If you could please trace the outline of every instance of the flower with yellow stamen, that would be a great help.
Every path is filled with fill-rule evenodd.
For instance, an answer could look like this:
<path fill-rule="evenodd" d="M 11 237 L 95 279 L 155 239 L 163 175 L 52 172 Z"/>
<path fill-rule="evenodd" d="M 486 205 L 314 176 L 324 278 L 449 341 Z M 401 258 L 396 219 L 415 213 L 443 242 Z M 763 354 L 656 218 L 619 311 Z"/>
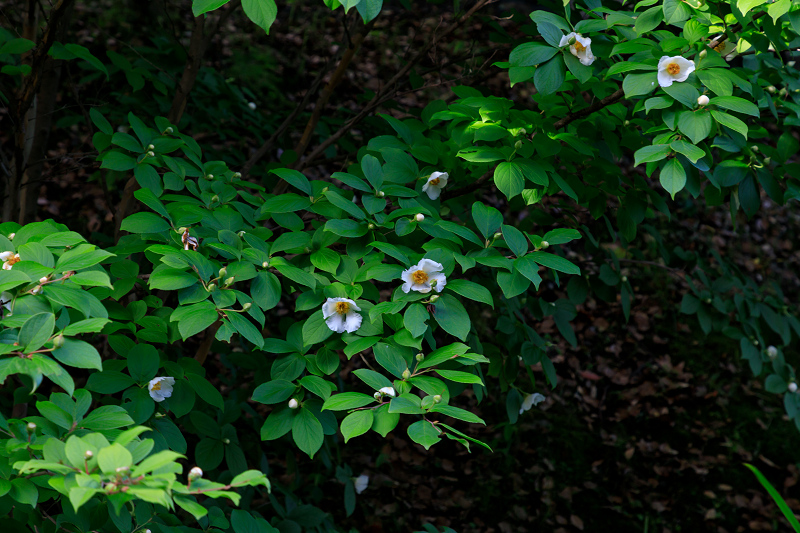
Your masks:
<path fill-rule="evenodd" d="M 404 271 L 401 275 L 403 282 L 402 289 L 406 294 L 413 290 L 423 293 L 429 293 L 433 287 L 437 292 L 441 292 L 446 284 L 446 276 L 442 273 L 443 267 L 441 264 L 429 259 L 422 259 L 419 263 Z"/>
<path fill-rule="evenodd" d="M 329 329 L 337 333 L 341 333 L 346 332 L 351 333 L 356 331 L 360 328 L 362 321 L 362 317 L 358 312 L 360 309 L 353 300 L 345 298 L 328 298 L 322 307 L 323 316 Z"/>
<path fill-rule="evenodd" d="M 675 82 L 684 82 L 695 69 L 695 63 L 680 56 L 664 56 L 659 60 L 657 78 L 658 82 L 661 87 L 670 87 Z"/>
<path fill-rule="evenodd" d="M 559 44 L 559 47 L 563 47 L 569 45 L 569 49 L 572 55 L 578 58 L 581 63 L 586 66 L 590 66 L 594 62 L 595 58 L 591 50 L 591 39 L 587 37 L 583 37 L 579 33 L 571 32 L 570 33 L 562 37 Z"/>
<path fill-rule="evenodd" d="M 173 377 L 156 377 L 149 382 L 148 387 L 149 393 L 153 400 L 160 402 L 167 398 L 171 397 L 175 380 Z"/>
<path fill-rule="evenodd" d="M 438 171 L 431 174 L 422 188 L 422 191 L 427 193 L 430 199 L 435 200 L 439 197 L 443 188 L 448 184 L 449 174 L 445 172 L 438 172 Z"/>

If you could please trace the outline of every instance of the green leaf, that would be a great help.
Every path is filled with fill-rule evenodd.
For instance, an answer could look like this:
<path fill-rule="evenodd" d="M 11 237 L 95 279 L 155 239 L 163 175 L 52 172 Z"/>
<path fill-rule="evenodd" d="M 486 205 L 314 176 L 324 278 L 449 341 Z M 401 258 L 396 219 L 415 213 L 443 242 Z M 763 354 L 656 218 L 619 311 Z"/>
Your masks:
<path fill-rule="evenodd" d="M 169 223 L 161 217 L 155 214 L 143 212 L 141 213 L 136 213 L 124 219 L 121 225 L 121 230 L 133 233 L 160 233 L 170 229 Z"/>
<path fill-rule="evenodd" d="M 0 47 L 0 55 L 9 54 L 20 55 L 34 48 L 36 45 L 33 41 L 22 38 L 15 38 L 7 41 Z"/>
<path fill-rule="evenodd" d="M 346 442 L 352 438 L 364 434 L 372 427 L 374 419 L 372 410 L 362 410 L 351 413 L 342 420 L 340 428 Z"/>
<path fill-rule="evenodd" d="M 353 371 L 354 374 L 376 391 L 378 391 L 382 388 L 387 387 L 392 387 L 392 382 L 387 378 L 381 374 L 372 370 L 366 369 L 358 369 Z"/>
<path fill-rule="evenodd" d="M 436 372 L 442 377 L 449 380 L 460 383 L 477 384 L 483 384 L 482 380 L 477 376 L 471 373 L 467 372 L 452 370 L 447 370 L 437 369 Z"/>
<path fill-rule="evenodd" d="M 767 0 L 737 0 L 736 5 L 738 9 L 744 17 L 752 9 L 765 3 Z"/>
<path fill-rule="evenodd" d="M 39 313 L 32 316 L 24 323 L 20 329 L 18 339 L 19 346 L 21 346 L 24 353 L 28 353 L 40 349 L 53 333 L 55 326 L 55 315 L 52 313 Z"/>
<path fill-rule="evenodd" d="M 242 314 L 234 312 L 228 312 L 226 315 L 231 324 L 241 335 L 260 349 L 263 348 L 264 342 L 263 336 L 259 330 L 249 319 L 245 318 Z"/>
<path fill-rule="evenodd" d="M 494 175 L 494 182 L 497 187 L 509 200 L 521 193 L 524 188 L 525 181 L 521 167 L 513 162 L 502 162 L 495 168 Z"/>
<path fill-rule="evenodd" d="M 228 3 L 231 0 L 193 0 L 192 5 L 192 11 L 194 16 L 197 17 L 207 12 L 215 10 L 224 5 Z"/>
<path fill-rule="evenodd" d="M 97 455 L 98 465 L 103 473 L 108 474 L 115 474 L 118 468 L 126 467 L 130 467 L 133 462 L 132 454 L 124 446 L 115 443 L 107 447 L 100 449 Z"/>
<path fill-rule="evenodd" d="M 120 428 L 134 424 L 134 421 L 125 409 L 119 406 L 109 405 L 111 406 L 102 406 L 95 409 L 85 418 L 79 423 L 79 427 L 96 431 L 101 431 Z"/>
<path fill-rule="evenodd" d="M 376 402 L 376 400 L 371 396 L 362 393 L 352 392 L 347 392 L 334 395 L 327 399 L 323 404 L 321 410 L 339 411 L 353 409 L 366 406 Z"/>
<path fill-rule="evenodd" d="M 311 201 L 308 197 L 298 195 L 294 193 L 284 193 L 268 199 L 261 207 L 259 211 L 263 213 L 288 213 L 306 209 L 311 205 Z"/>
<path fill-rule="evenodd" d="M 178 328 L 182 339 L 184 340 L 205 330 L 213 324 L 218 319 L 218 314 L 215 307 L 211 302 L 206 301 L 188 306 L 178 307 L 171 315 L 170 321 L 178 321 Z"/>
<path fill-rule="evenodd" d="M 279 279 L 273 273 L 264 271 L 259 271 L 256 276 L 251 282 L 251 295 L 255 303 L 264 311 L 274 308 L 280 300 L 281 294 L 281 287 Z"/>
<path fill-rule="evenodd" d="M 302 378 L 299 382 L 302 386 L 324 400 L 328 399 L 331 394 L 331 383 L 317 376 L 307 375 Z"/>
<path fill-rule="evenodd" d="M 415 338 L 419 337 L 427 331 L 428 327 L 427 322 L 430 316 L 424 305 L 417 303 L 412 303 L 406 310 L 404 314 L 403 321 L 404 326 L 411 334 Z"/>
<path fill-rule="evenodd" d="M 689 83 L 685 82 L 675 82 L 668 87 L 663 87 L 663 90 L 670 96 L 690 109 L 694 109 L 697 105 L 697 100 L 699 96 L 699 93 L 697 89 Z"/>
<path fill-rule="evenodd" d="M 104 64 L 97 58 L 85 47 L 74 43 L 64 45 L 64 48 L 77 57 L 86 61 L 96 69 L 104 73 L 109 80 L 109 74 Z"/>
<path fill-rule="evenodd" d="M 580 268 L 568 260 L 556 255 L 544 252 L 532 252 L 526 256 L 542 266 L 568 274 L 580 275 Z"/>
<path fill-rule="evenodd" d="M 713 123 L 712 124 L 711 115 L 706 111 L 682 111 L 678 117 L 678 127 L 681 132 L 685 134 L 696 144 L 703 140 L 710 134 Z"/>
<path fill-rule="evenodd" d="M 574 229 L 564 228 L 557 228 L 546 233 L 542 240 L 547 242 L 551 245 L 564 244 L 581 238 L 580 232 Z"/>
<path fill-rule="evenodd" d="M 761 116 L 757 106 L 751 102 L 742 98 L 731 96 L 719 96 L 710 99 L 709 105 L 715 105 L 729 110 L 746 114 L 756 117 Z"/>
<path fill-rule="evenodd" d="M 687 4 L 680 0 L 664 0 L 663 7 L 663 11 L 664 19 L 668 24 L 677 25 L 682 22 L 688 20 L 692 15 L 693 11 Z"/>
<path fill-rule="evenodd" d="M 485 303 L 493 308 L 493 298 L 491 292 L 484 286 L 468 280 L 462 279 L 458 279 L 447 282 L 446 289 L 472 300 Z"/>
<path fill-rule="evenodd" d="M 101 168 L 124 172 L 134 169 L 137 165 L 136 159 L 128 155 L 115 150 L 112 150 L 102 155 L 102 161 Z"/>
<path fill-rule="evenodd" d="M 778 492 L 761 473 L 757 468 L 750 464 L 744 462 L 744 466 L 751 470 L 761 484 L 767 491 L 778 506 L 781 511 L 794 530 L 796 532 L 800 531 L 800 523 L 797 519 L 792 510 Z"/>
<path fill-rule="evenodd" d="M 86 388 L 92 391 L 102 394 L 114 394 L 123 390 L 135 384 L 135 380 L 126 374 L 120 372 L 107 370 L 100 373 L 95 373 L 90 375 L 87 383 Z"/>
<path fill-rule="evenodd" d="M 666 163 L 660 174 L 660 182 L 664 188 L 671 196 L 674 200 L 675 194 L 684 188 L 686 184 L 686 175 L 685 170 L 680 162 L 676 157 Z"/>
<path fill-rule="evenodd" d="M 59 348 L 54 350 L 52 354 L 54 358 L 63 364 L 78 368 L 93 368 L 98 370 L 102 370 L 102 360 L 97 350 L 90 344 L 84 341 L 69 339 L 64 339 L 64 344 Z"/>
<path fill-rule="evenodd" d="M 434 311 L 433 315 L 438 324 L 447 332 L 462 340 L 465 340 L 471 328 L 471 323 L 469 315 L 464 308 L 458 299 L 448 294 L 442 294 L 434 304 Z"/>
<path fill-rule="evenodd" d="M 450 417 L 472 423 L 477 423 L 486 425 L 484 421 L 479 417 L 468 411 L 452 406 L 441 404 L 437 404 L 429 411 L 440 413 Z"/>
<path fill-rule="evenodd" d="M 372 430 L 378 433 L 385 438 L 387 434 L 393 430 L 397 426 L 400 417 L 399 413 L 389 413 L 389 405 L 385 404 L 373 410 L 373 421 Z"/>
<path fill-rule="evenodd" d="M 630 74 L 626 76 L 623 81 L 623 90 L 626 98 L 630 98 L 635 96 L 639 96 L 647 94 L 653 91 L 657 86 L 657 74 L 654 72 L 647 72 L 649 73 Z"/>
<path fill-rule="evenodd" d="M 731 115 L 715 110 L 711 110 L 711 114 L 718 123 L 731 129 L 739 133 L 747 139 L 748 135 L 748 125 L 741 120 Z"/>
<path fill-rule="evenodd" d="M 557 55 L 537 68 L 534 74 L 534 83 L 536 88 L 542 96 L 555 93 L 561 86 L 565 79 L 565 66 L 563 56 Z"/>
<path fill-rule="evenodd" d="M 696 146 L 685 141 L 679 140 L 670 143 L 670 148 L 675 151 L 685 156 L 694 163 L 695 163 L 706 154 L 704 151 Z"/>
<path fill-rule="evenodd" d="M 532 42 L 519 45 L 510 53 L 509 60 L 510 66 L 523 67 L 535 66 L 545 62 L 554 56 L 558 52 L 557 48 L 539 43 Z"/>
<path fill-rule="evenodd" d="M 325 231 L 329 231 L 340 236 L 350 238 L 355 238 L 363 236 L 369 231 L 366 223 L 360 223 L 354 220 L 344 219 L 335 219 L 333 220 L 328 220 L 325 225 Z"/>
<path fill-rule="evenodd" d="M 661 160 L 665 158 L 671 153 L 672 149 L 668 144 L 658 144 L 656 145 L 646 146 L 636 151 L 634 155 L 635 161 L 635 166 L 645 163 Z"/>
<path fill-rule="evenodd" d="M 242 0 L 242 6 L 245 13 L 249 19 L 259 26 L 268 34 L 271 26 L 276 19 L 277 11 L 277 7 L 274 0 Z"/>
<path fill-rule="evenodd" d="M 311 315 L 304 324 L 302 330 L 303 342 L 305 346 L 310 346 L 324 341 L 334 333 L 327 325 L 323 316 L 322 310 L 320 309 Z"/>
<path fill-rule="evenodd" d="M 472 207 L 472 217 L 478 229 L 485 239 L 489 239 L 495 232 L 499 230 L 503 222 L 503 216 L 497 209 L 487 206 L 480 202 L 475 202 Z"/>
<path fill-rule="evenodd" d="M 654 29 L 661 23 L 664 18 L 665 13 L 659 5 L 648 9 L 643 12 L 636 17 L 634 28 L 637 34 L 641 36 L 641 35 Z"/>
<path fill-rule="evenodd" d="M 148 382 L 157 376 L 156 374 L 160 365 L 160 359 L 157 350 L 152 346 L 148 344 L 136 344 L 127 354 L 127 364 L 131 377 L 136 381 L 140 383 Z"/>
<path fill-rule="evenodd" d="M 423 446 L 427 450 L 439 441 L 440 431 L 435 428 L 432 423 L 426 420 L 421 420 L 409 426 L 407 431 L 410 438 L 415 442 Z"/>
<path fill-rule="evenodd" d="M 356 7 L 365 24 L 370 21 L 376 18 L 382 9 L 383 0 L 360 0 Z"/>
<path fill-rule="evenodd" d="M 158 289 L 171 290 L 176 290 L 192 286 L 198 282 L 198 275 L 193 272 L 188 272 L 173 268 L 160 268 L 152 273 L 148 281 L 150 289 L 154 290 Z"/>
<path fill-rule="evenodd" d="M 301 451 L 305 452 L 312 458 L 322 445 L 324 437 L 322 425 L 312 412 L 302 407 L 294 418 L 292 426 L 292 436 L 295 443 Z"/>

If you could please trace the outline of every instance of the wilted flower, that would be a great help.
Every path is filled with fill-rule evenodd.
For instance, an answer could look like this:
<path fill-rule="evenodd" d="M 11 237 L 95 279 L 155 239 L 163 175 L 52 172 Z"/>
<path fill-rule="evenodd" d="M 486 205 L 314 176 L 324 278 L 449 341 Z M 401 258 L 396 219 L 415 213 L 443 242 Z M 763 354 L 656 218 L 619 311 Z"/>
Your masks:
<path fill-rule="evenodd" d="M 680 56 L 662 56 L 658 64 L 658 69 L 657 78 L 658 82 L 661 87 L 669 87 L 675 82 L 684 82 L 695 69 L 695 65 L 694 61 L 688 60 Z"/>
<path fill-rule="evenodd" d="M 422 188 L 422 191 L 427 193 L 430 199 L 433 200 L 438 199 L 443 188 L 448 184 L 449 174 L 445 172 L 438 172 L 438 171 L 431 174 Z"/>
<path fill-rule="evenodd" d="M 361 494 L 367 487 L 369 483 L 369 476 L 365 475 L 361 475 L 356 478 L 354 482 L 355 488 L 357 494 Z"/>
<path fill-rule="evenodd" d="M 591 48 L 591 39 L 587 37 L 583 37 L 579 34 L 571 31 L 570 33 L 562 37 L 559 44 L 559 47 L 563 47 L 569 44 L 569 49 L 573 56 L 577 57 L 583 65 L 588 66 L 594 62 L 595 58 L 592 53 Z"/>
<path fill-rule="evenodd" d="M 534 393 L 525 397 L 519 410 L 519 415 L 531 409 L 531 407 L 537 405 L 546 399 L 542 394 L 538 393 Z"/>
<path fill-rule="evenodd" d="M 11 251 L 8 251 L 0 253 L 0 261 L 3 261 L 3 269 L 7 270 L 11 270 L 12 266 L 21 260 L 19 255 Z"/>
<path fill-rule="evenodd" d="M 396 392 L 394 388 L 390 386 L 386 386 L 388 387 L 383 387 L 378 391 L 381 393 L 388 396 L 394 397 L 396 396 Z"/>
<path fill-rule="evenodd" d="M 431 292 L 431 288 L 435 288 L 437 292 L 441 292 L 446 284 L 446 276 L 441 272 L 443 269 L 443 265 L 429 259 L 422 259 L 418 264 L 402 272 L 401 278 L 404 282 L 402 289 L 406 294 L 413 290 L 423 293 Z"/>
<path fill-rule="evenodd" d="M 296 399 L 292 398 L 288 403 L 288 407 L 291 409 L 296 409 L 299 407 L 299 403 Z"/>
<path fill-rule="evenodd" d="M 345 298 L 328 298 L 326 302 L 322 305 L 323 316 L 329 329 L 337 333 L 341 333 L 345 332 L 351 333 L 356 331 L 360 328 L 362 321 L 362 317 L 358 312 L 360 309 L 353 300 Z"/>
<path fill-rule="evenodd" d="M 708 96 L 706 95 L 702 95 L 698 97 L 697 101 L 698 105 L 703 106 L 705 106 L 709 104 L 710 100 Z"/>
<path fill-rule="evenodd" d="M 156 402 L 160 402 L 167 398 L 171 397 L 175 380 L 173 377 L 156 377 L 150 381 L 148 387 L 150 395 Z"/>

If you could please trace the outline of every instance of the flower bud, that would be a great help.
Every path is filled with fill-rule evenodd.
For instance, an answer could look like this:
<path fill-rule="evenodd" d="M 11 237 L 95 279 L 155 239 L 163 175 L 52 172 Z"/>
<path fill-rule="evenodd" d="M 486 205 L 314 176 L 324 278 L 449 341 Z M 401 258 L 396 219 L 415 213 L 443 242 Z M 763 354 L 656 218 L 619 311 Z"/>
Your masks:
<path fill-rule="evenodd" d="M 517 140 L 515 144 L 515 149 L 518 150 L 523 146 L 523 144 L 521 140 Z"/>
<path fill-rule="evenodd" d="M 224 280 L 224 286 L 227 287 L 234 283 L 234 278 L 233 276 L 228 278 Z"/>
<path fill-rule="evenodd" d="M 269 267 L 269 263 L 270 262 L 266 261 L 262 263 L 262 268 L 266 268 L 265 269 Z"/>
<path fill-rule="evenodd" d="M 417 362 L 422 362 L 424 359 L 424 354 L 420 352 L 421 353 L 416 354 L 416 356 L 415 357 Z"/>
<path fill-rule="evenodd" d="M 54 348 L 60 348 L 64 345 L 65 341 L 64 334 L 60 334 L 53 338 L 53 344 Z"/>
<path fill-rule="evenodd" d="M 375 392 L 373 396 L 376 399 L 374 400 L 379 400 L 383 397 L 382 396 L 380 392 Z"/>
<path fill-rule="evenodd" d="M 221 201 L 218 195 L 214 195 L 213 197 L 212 195 L 211 202 L 214 203 Z"/>
<path fill-rule="evenodd" d="M 47 276 L 45 276 L 39 279 L 40 284 L 48 283 L 47 282 L 49 281 L 49 277 Z"/>
<path fill-rule="evenodd" d="M 778 351 L 776 347 L 772 345 L 768 347 L 766 352 L 769 358 L 772 359 L 776 358 L 778 354 Z"/>
<path fill-rule="evenodd" d="M 90 450 L 86 450 L 84 454 L 85 459 L 88 460 L 92 458 L 93 456 L 93 452 Z"/>
<path fill-rule="evenodd" d="M 429 282 L 429 283 L 431 287 L 435 287 L 437 285 L 437 281 L 438 280 L 434 279 Z"/>
<path fill-rule="evenodd" d="M 188 228 L 186 227 L 179 227 L 177 231 L 178 233 L 183 234 L 187 232 L 188 230 Z"/>
<path fill-rule="evenodd" d="M 244 304 L 243 305 L 242 307 L 243 311 L 248 311 L 252 306 L 252 304 L 248 302 Z"/>
<path fill-rule="evenodd" d="M 709 105 L 708 104 L 710 100 L 708 96 L 706 95 L 700 95 L 697 100 L 698 105 L 703 106 Z"/>
<path fill-rule="evenodd" d="M 292 398 L 288 403 L 288 407 L 291 409 L 296 409 L 299 407 L 299 403 L 296 399 Z"/>
<path fill-rule="evenodd" d="M 165 133 L 170 134 L 172 134 L 174 131 L 172 127 L 168 127 L 167 129 L 166 127 Z"/>
<path fill-rule="evenodd" d="M 569 46 L 570 45 L 574 45 L 577 41 L 576 37 L 572 36 L 568 41 Z"/>
<path fill-rule="evenodd" d="M 411 377 L 411 373 L 409 369 L 405 369 L 402 374 L 402 376 L 403 380 L 407 380 Z"/>
<path fill-rule="evenodd" d="M 128 471 L 130 467 L 126 466 L 122 466 L 117 468 L 114 470 L 118 473 L 123 473 Z"/>
<path fill-rule="evenodd" d="M 703 301 L 707 304 L 711 304 L 712 303 L 712 299 L 711 298 L 707 298 Z"/>
<path fill-rule="evenodd" d="M 218 274 L 219 278 L 223 278 L 227 275 L 227 271 L 225 267 L 222 267 L 218 272 Z"/>
<path fill-rule="evenodd" d="M 385 193 L 382 191 L 378 191 L 377 194 L 377 196 L 382 198 L 385 197 Z"/>
<path fill-rule="evenodd" d="M 225 438 L 221 440 L 223 441 L 222 442 L 227 445 L 231 443 L 230 439 L 229 438 Z"/>
<path fill-rule="evenodd" d="M 13 240 L 14 236 L 15 238 L 15 233 L 10 233 L 12 234 L 9 234 L 8 238 L 9 240 Z"/>
<path fill-rule="evenodd" d="M 629 120 L 625 120 L 623 123 L 624 128 L 625 127 L 628 127 L 630 125 L 630 121 Z"/>
<path fill-rule="evenodd" d="M 432 303 L 436 302 L 439 298 L 439 296 L 438 295 L 434 295 L 429 299 L 430 303 Z"/>
<path fill-rule="evenodd" d="M 418 213 L 417 215 L 416 213 L 415 220 L 418 222 L 422 222 L 424 219 L 425 218 L 423 214 L 422 213 Z"/>
<path fill-rule="evenodd" d="M 214 283 L 210 283 L 210 284 L 206 286 L 207 293 L 208 292 L 213 292 L 217 287 L 218 286 Z"/>
<path fill-rule="evenodd" d="M 37 427 L 37 426 L 35 423 L 31 422 L 29 422 L 26 426 L 26 428 L 29 433 L 34 433 Z"/>
<path fill-rule="evenodd" d="M 759 345 L 759 341 L 758 340 L 754 340 L 752 341 L 754 346 L 758 346 Z"/>
<path fill-rule="evenodd" d="M 147 154 L 148 157 L 155 157 L 155 153 L 152 151 L 148 151 Z"/>
<path fill-rule="evenodd" d="M 498 239 L 502 237 L 502 233 L 501 232 L 497 232 L 493 235 L 493 239 Z"/>
<path fill-rule="evenodd" d="M 323 194 L 325 194 L 327 191 L 328 193 L 329 187 L 324 187 L 321 192 Z"/>
<path fill-rule="evenodd" d="M 37 286 L 30 290 L 31 294 L 36 295 L 40 294 L 42 290 L 42 286 L 41 285 L 37 285 Z"/>
<path fill-rule="evenodd" d="M 370 230 L 374 230 L 375 226 L 373 223 L 369 223 L 368 225 L 368 229 Z"/>
<path fill-rule="evenodd" d="M 240 179 L 242 176 L 242 174 L 238 172 L 235 172 L 232 176 L 233 179 Z"/>
<path fill-rule="evenodd" d="M 155 146 L 153 144 L 149 144 L 147 148 L 148 151 L 151 151 L 155 149 Z"/>
<path fill-rule="evenodd" d="M 699 54 L 699 58 L 703 59 L 704 58 L 707 56 L 707 50 L 703 49 Z"/>
<path fill-rule="evenodd" d="M 189 473 L 188 478 L 191 482 L 202 477 L 203 473 L 202 469 L 196 466 L 191 469 Z"/>
<path fill-rule="evenodd" d="M 790 382 L 788 386 L 788 390 L 793 393 L 794 393 L 798 390 L 798 386 L 797 383 L 793 382 Z"/>
<path fill-rule="evenodd" d="M 548 248 L 550 245 L 548 241 L 542 241 L 541 246 L 542 249 Z"/>
<path fill-rule="evenodd" d="M 771 163 L 771 157 L 767 157 L 763 160 L 763 164 L 766 166 L 770 165 Z"/>
<path fill-rule="evenodd" d="M 757 145 L 753 145 L 752 144 L 751 149 L 753 152 L 757 152 L 759 151 L 759 147 Z"/>
<path fill-rule="evenodd" d="M 164 413 L 155 413 L 155 418 L 158 419 L 165 418 L 167 415 Z"/>
<path fill-rule="evenodd" d="M 436 404 L 440 403 L 442 399 L 441 395 L 437 395 L 439 394 L 433 396 L 433 400 Z"/>
<path fill-rule="evenodd" d="M 210 180 L 214 179 L 214 175 L 213 174 L 209 174 L 205 176 L 205 179 Z"/>
<path fill-rule="evenodd" d="M 627 276 L 622 275 L 624 276 L 621 277 L 621 281 L 624 283 L 626 283 L 628 280 Z"/>
<path fill-rule="evenodd" d="M 774 94 L 776 91 L 777 90 L 775 86 L 768 86 L 767 88 L 766 86 L 766 91 L 772 94 Z"/>
<path fill-rule="evenodd" d="M 255 110 L 257 109 L 257 105 L 253 102 L 249 102 L 248 105 L 248 106 L 251 110 Z"/>

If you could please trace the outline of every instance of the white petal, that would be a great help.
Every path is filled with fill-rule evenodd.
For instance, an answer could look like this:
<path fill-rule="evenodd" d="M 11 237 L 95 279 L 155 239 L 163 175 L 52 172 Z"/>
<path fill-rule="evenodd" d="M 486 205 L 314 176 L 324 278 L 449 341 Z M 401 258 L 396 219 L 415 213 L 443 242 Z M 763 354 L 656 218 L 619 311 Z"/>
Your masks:
<path fill-rule="evenodd" d="M 333 331 L 337 333 L 341 333 L 345 331 L 345 322 L 343 316 L 335 312 L 332 316 L 328 317 L 325 321 L 326 325 Z"/>
<path fill-rule="evenodd" d="M 412 284 L 411 289 L 419 292 L 425 294 L 431 291 L 431 287 L 428 282 L 421 284 Z"/>
<path fill-rule="evenodd" d="M 535 406 L 544 401 L 546 399 L 545 398 L 542 394 L 538 393 L 534 393 L 532 396 L 532 404 Z"/>
<path fill-rule="evenodd" d="M 379 393 L 380 392 L 389 396 L 394 397 L 396 396 L 396 392 L 394 388 L 390 386 L 389 386 L 379 389 Z"/>
<path fill-rule="evenodd" d="M 354 483 L 355 489 L 358 494 L 362 493 L 367 487 L 369 482 L 369 477 L 366 475 L 362 475 L 355 479 Z"/>
<path fill-rule="evenodd" d="M 361 309 L 357 306 L 356 302 L 350 299 L 342 299 L 342 301 L 344 301 L 348 303 L 352 309 L 356 311 L 360 311 Z"/>
<path fill-rule="evenodd" d="M 14 253 L 15 252 L 8 251 L 0 253 L 0 261 L 7 261 Z"/>
<path fill-rule="evenodd" d="M 360 328 L 362 321 L 362 316 L 359 314 L 351 311 L 346 314 L 345 317 L 344 329 L 349 333 L 352 333 L 356 331 Z"/>
<path fill-rule="evenodd" d="M 401 288 L 402 289 L 404 293 L 409 293 L 412 288 L 412 282 L 404 282 Z"/>
<path fill-rule="evenodd" d="M 442 177 L 439 177 L 440 181 L 438 186 L 440 189 L 445 187 L 449 181 L 449 177 L 447 173 L 444 173 Z"/>
<path fill-rule="evenodd" d="M 335 303 L 333 298 L 328 298 L 322 307 L 323 317 L 326 319 L 335 314 Z"/>
<path fill-rule="evenodd" d="M 430 280 L 436 280 L 435 290 L 438 292 L 442 291 L 446 284 L 446 277 L 442 272 L 438 272 L 430 275 Z"/>
<path fill-rule="evenodd" d="M 591 39 L 587 37 L 583 37 L 579 35 L 576 34 L 575 37 L 576 37 L 576 41 L 586 48 L 590 47 L 591 43 Z"/>
<path fill-rule="evenodd" d="M 659 61 L 657 68 L 659 71 L 664 70 L 665 70 L 668 63 L 670 63 L 673 58 L 669 56 L 662 56 Z"/>
<path fill-rule="evenodd" d="M 559 47 L 561 47 L 566 46 L 573 37 L 577 38 L 577 34 L 575 32 L 571 32 L 566 35 L 562 36 L 562 37 L 559 43 Z"/>
<path fill-rule="evenodd" d="M 415 270 L 421 270 L 428 274 L 435 272 L 443 271 L 443 266 L 439 263 L 430 259 L 424 258 L 417 263 L 416 267 L 411 267 Z"/>
<path fill-rule="evenodd" d="M 673 79 L 666 70 L 659 70 L 657 76 L 658 83 L 662 87 L 668 87 L 672 85 Z"/>
<path fill-rule="evenodd" d="M 438 199 L 441 193 L 441 188 L 435 186 L 431 186 L 426 190 L 427 194 L 431 200 L 435 200 Z"/>

